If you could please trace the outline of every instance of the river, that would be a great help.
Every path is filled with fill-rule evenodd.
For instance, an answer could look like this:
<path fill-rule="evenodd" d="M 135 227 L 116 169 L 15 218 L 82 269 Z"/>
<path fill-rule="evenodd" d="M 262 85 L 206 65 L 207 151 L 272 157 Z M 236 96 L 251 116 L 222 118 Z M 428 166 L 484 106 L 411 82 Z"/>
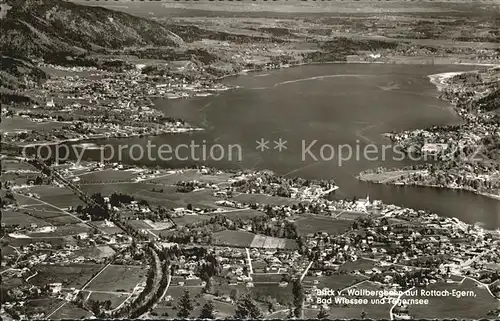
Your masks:
<path fill-rule="evenodd" d="M 457 124 L 461 121 L 448 103 L 439 99 L 437 89 L 429 80 L 428 75 L 446 72 L 473 70 L 474 66 L 389 65 L 379 64 L 328 64 L 303 66 L 268 72 L 261 72 L 227 78 L 225 82 L 239 87 L 213 96 L 171 100 L 159 99 L 154 103 L 169 116 L 178 117 L 207 130 L 188 134 L 165 135 L 149 138 L 116 139 L 98 142 L 102 144 L 139 144 L 143 146 L 149 141 L 153 151 L 151 155 L 157 155 L 156 146 L 167 144 L 173 147 L 193 142 L 209 147 L 220 143 L 225 153 L 222 160 L 215 160 L 219 154 L 202 161 L 184 160 L 161 161 L 157 158 L 148 160 L 143 158 L 135 163 L 177 167 L 195 163 L 224 168 L 239 168 L 270 169 L 281 175 L 298 176 L 310 179 L 334 179 L 340 187 L 335 197 L 363 197 L 369 194 L 371 199 L 380 199 L 387 203 L 428 210 L 444 216 L 455 217 L 468 223 L 478 223 L 489 229 L 500 228 L 500 202 L 470 192 L 430 188 L 394 186 L 363 183 L 354 178 L 362 170 L 379 166 L 398 167 L 413 163 L 410 159 L 397 160 L 392 149 L 386 150 L 385 157 L 382 151 L 390 143 L 382 134 L 395 130 L 422 128 L 433 125 Z M 262 139 L 270 141 L 264 151 L 256 150 L 256 141 Z M 286 141 L 286 149 L 277 150 L 274 141 Z M 121 161 L 134 163 L 126 154 Z M 377 151 L 366 153 L 368 144 Z M 201 158 L 201 149 L 195 154 Z M 350 148 L 352 156 L 347 158 Z M 186 151 L 185 157 L 192 158 Z M 233 153 L 230 161 L 229 150 Z M 240 149 L 230 149 L 237 145 Z M 335 157 L 330 157 L 333 149 Z M 344 158 L 339 162 L 339 155 Z"/>

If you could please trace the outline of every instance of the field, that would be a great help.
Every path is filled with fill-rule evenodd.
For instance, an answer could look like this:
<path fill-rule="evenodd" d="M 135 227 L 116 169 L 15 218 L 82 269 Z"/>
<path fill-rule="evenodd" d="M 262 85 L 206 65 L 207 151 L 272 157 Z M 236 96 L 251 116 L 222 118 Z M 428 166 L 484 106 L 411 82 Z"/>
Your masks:
<path fill-rule="evenodd" d="M 35 224 L 39 227 L 51 225 L 46 222 L 40 219 L 24 213 L 22 212 L 11 211 L 7 210 L 2 210 L 2 224 L 6 224 L 4 225 L 9 226 L 18 225 L 23 228 L 32 226 L 30 224 Z"/>
<path fill-rule="evenodd" d="M 240 283 L 236 285 L 229 285 L 227 280 L 219 277 L 214 277 L 214 283 L 215 285 L 213 289 L 213 292 L 219 292 L 221 296 L 222 295 L 226 295 L 229 296 L 234 289 L 239 294 L 237 295 L 242 295 L 248 292 L 250 288 L 247 288 L 245 284 Z"/>
<path fill-rule="evenodd" d="M 36 173 L 15 173 L 11 172 L 9 173 L 2 173 L 1 176 L 1 182 L 5 182 L 10 181 L 15 185 L 25 185 L 29 179 L 34 181 L 39 175 Z"/>
<path fill-rule="evenodd" d="M 18 206 L 35 205 L 39 205 L 43 204 L 39 201 L 35 199 L 19 194 L 14 194 L 14 197 L 17 202 L 20 205 Z"/>
<path fill-rule="evenodd" d="M 203 190 L 186 193 L 177 192 L 175 186 L 161 186 L 149 183 L 116 183 L 114 184 L 85 184 L 81 185 L 82 190 L 90 194 L 96 193 L 98 192 L 105 196 L 112 194 L 113 192 L 117 192 L 131 195 L 137 200 L 144 200 L 151 204 L 163 206 L 169 208 L 186 207 L 189 203 L 195 207 L 210 208 L 219 208 L 214 202 L 220 200 L 213 196 L 213 190 Z M 152 192 L 153 188 L 157 190 L 163 189 L 163 192 Z"/>
<path fill-rule="evenodd" d="M 294 199 L 282 197 L 272 196 L 257 194 L 241 194 L 233 196 L 234 200 L 241 203 L 252 204 L 260 203 L 258 204 L 281 205 L 289 205 L 291 206 L 295 204 L 299 204 L 301 202 Z"/>
<path fill-rule="evenodd" d="M 9 245 L 16 247 L 25 246 L 29 245 L 33 243 L 33 239 L 29 238 L 17 238 L 11 237 L 7 235 L 2 239 L 7 242 L 8 242 Z M 58 247 L 63 246 L 63 245 L 68 243 L 68 240 L 63 238 L 64 237 L 52 237 L 48 236 L 50 237 L 45 237 L 43 238 L 43 242 L 51 244 L 52 247 Z M 11 247 L 6 247 L 7 251 L 10 251 Z"/>
<path fill-rule="evenodd" d="M 40 299 L 35 299 L 26 301 L 25 306 L 27 310 L 31 313 L 43 313 L 46 315 L 60 306 L 63 301 L 63 300 L 58 299 L 54 298 L 38 298 Z"/>
<path fill-rule="evenodd" d="M 296 241 L 294 240 L 272 237 L 261 235 L 257 235 L 249 232 L 243 231 L 239 231 L 225 230 L 214 234 L 214 244 L 223 245 L 227 245 L 243 247 L 264 248 L 271 248 L 294 249 L 297 247 Z"/>
<path fill-rule="evenodd" d="M 143 189 L 150 190 L 157 185 L 146 183 L 110 183 L 108 184 L 83 184 L 80 186 L 83 191 L 91 195 L 95 193 L 100 193 L 104 196 L 108 196 L 115 192 L 119 193 L 130 194 Z"/>
<path fill-rule="evenodd" d="M 198 171 L 194 169 L 190 169 L 192 170 L 187 170 L 182 173 L 179 172 L 171 173 L 165 175 L 161 175 L 161 177 L 150 179 L 151 184 L 152 183 L 164 185 L 175 185 L 177 182 L 182 181 L 186 181 L 199 180 L 199 178 L 203 175 L 200 173 L 198 173 Z"/>
<path fill-rule="evenodd" d="M 176 192 L 176 187 L 163 187 L 163 193 L 153 192 L 150 190 L 142 190 L 132 194 L 137 199 L 143 199 L 152 204 L 156 204 L 168 207 L 185 207 L 189 204 L 195 207 L 206 208 L 215 208 L 219 207 L 214 203 L 220 199 L 213 196 L 213 190 L 202 190 L 186 193 Z"/>
<path fill-rule="evenodd" d="M 24 207 L 23 210 L 29 212 L 29 214 L 38 218 L 42 219 L 64 215 L 68 215 L 63 212 L 63 211 L 45 204 L 42 204 L 38 205 L 29 205 Z"/>
<path fill-rule="evenodd" d="M 62 283 L 63 287 L 68 288 L 80 288 L 91 279 L 93 275 L 99 271 L 104 266 L 100 264 L 72 264 L 68 265 L 40 265 L 36 266 L 38 274 L 29 281 L 32 284 L 39 286 L 43 286 L 52 283 Z"/>
<path fill-rule="evenodd" d="M 111 301 L 111 309 L 113 309 L 120 305 L 122 302 L 126 300 L 129 295 L 129 294 L 125 293 L 121 294 L 117 293 L 104 293 L 92 292 L 90 295 L 89 299 L 91 300 L 98 301 L 107 301 L 107 300 Z M 83 291 L 86 295 L 89 291 Z"/>
<path fill-rule="evenodd" d="M 287 306 L 293 299 L 292 286 L 293 285 L 289 284 L 285 287 L 281 287 L 277 285 L 267 284 L 255 284 L 255 286 L 249 289 L 252 295 L 255 300 L 261 301 L 265 301 L 269 299 L 276 299 L 279 304 Z"/>
<path fill-rule="evenodd" d="M 256 235 L 250 245 L 250 247 L 255 248 L 263 248 L 274 249 L 278 248 L 285 249 L 297 249 L 297 244 L 295 240 L 280 238 L 273 237 L 261 235 Z"/>
<path fill-rule="evenodd" d="M 409 307 L 409 314 L 417 319 L 427 318 L 450 319 L 456 318 L 463 319 L 473 319 L 488 318 L 487 313 L 491 310 L 497 309 L 499 306 L 498 300 L 492 297 L 484 287 L 478 287 L 476 283 L 470 279 L 466 279 L 462 284 L 453 284 L 437 283 L 429 286 L 426 290 L 447 290 L 451 292 L 454 289 L 462 291 L 473 291 L 476 297 L 464 297 L 458 298 L 451 296 L 424 296 L 416 296 L 419 298 L 425 298 L 429 299 L 429 305 L 413 305 Z M 406 296 L 405 299 L 413 298 Z"/>
<path fill-rule="evenodd" d="M 353 262 L 347 262 L 343 264 L 339 267 L 339 271 L 344 271 L 348 273 L 350 273 L 356 270 L 360 270 L 360 271 L 372 269 L 376 264 L 377 262 L 370 260 L 363 259 L 359 259 Z"/>
<path fill-rule="evenodd" d="M 52 225 L 57 226 L 62 225 L 79 223 L 81 221 L 74 217 L 67 214 L 54 208 L 47 206 L 41 208 L 37 206 L 35 207 L 26 207 L 21 210 L 23 211 L 18 213 L 30 216 L 40 220 L 46 222 L 45 225 L 40 225 L 38 226 Z M 28 214 L 24 213 L 27 212 Z"/>
<path fill-rule="evenodd" d="M 171 296 L 172 300 L 169 306 L 165 303 L 160 303 L 158 307 L 155 311 L 160 317 L 163 313 L 167 312 L 170 318 L 176 316 L 177 310 L 172 308 L 178 304 L 178 300 L 185 290 L 189 291 L 192 299 L 196 302 L 194 311 L 191 315 L 192 319 L 198 317 L 203 304 L 208 300 L 212 300 L 216 311 L 216 316 L 225 318 L 225 317 L 234 315 L 236 304 L 227 303 L 216 300 L 214 295 L 210 294 L 201 295 L 202 287 L 191 287 L 171 286 L 167 292 L 167 296 Z M 263 301 L 270 298 L 270 296 L 275 297 L 284 302 L 288 301 L 291 296 L 291 287 L 285 288 L 281 288 L 277 286 L 267 284 L 248 288 L 244 285 L 240 284 L 239 285 L 215 284 L 212 292 L 218 292 L 218 295 L 222 295 L 229 296 L 234 289 L 237 293 L 237 297 L 240 297 L 246 293 L 250 293 L 254 299 Z M 267 305 L 263 304 L 259 304 L 263 311 L 267 311 Z"/>
<path fill-rule="evenodd" d="M 69 304 L 66 304 L 60 309 L 56 312 L 49 318 L 54 319 L 73 319 L 73 320 L 77 319 L 88 318 L 93 315 L 92 313 L 81 308 L 71 303 L 67 303 Z"/>
<path fill-rule="evenodd" d="M 75 252 L 74 254 L 79 256 L 97 258 L 104 258 L 112 256 L 115 252 L 112 248 L 107 245 L 103 245 L 99 246 L 95 246 L 87 248 L 83 248 L 76 251 Z"/>
<path fill-rule="evenodd" d="M 2 287 L 4 290 L 8 290 L 22 286 L 24 282 L 24 279 L 19 277 L 20 278 L 9 275 L 8 276 L 9 272 L 6 272 L 6 273 L 2 275 Z"/>
<path fill-rule="evenodd" d="M 21 162 L 17 160 L 2 160 L 1 169 L 2 169 L 2 173 L 5 171 L 30 171 L 38 173 L 39 171 L 34 167 L 30 164 L 26 162 Z"/>
<path fill-rule="evenodd" d="M 161 302 L 153 311 L 160 316 L 164 315 L 166 313 L 171 318 L 177 316 L 177 310 L 176 308 L 179 302 L 179 298 L 183 295 L 185 290 L 189 291 L 191 299 L 193 300 L 194 308 L 193 312 L 191 313 L 191 317 L 195 318 L 199 316 L 201 309 L 203 305 L 206 301 L 201 295 L 202 287 L 190 287 L 174 286 L 170 286 L 166 293 L 166 297 L 170 296 L 171 300 L 169 303 L 165 302 Z"/>
<path fill-rule="evenodd" d="M 360 180 L 369 182 L 382 183 L 388 183 L 399 180 L 400 178 L 404 177 L 421 172 L 420 170 L 399 170 L 397 171 L 390 171 L 379 173 L 369 173 L 363 174 L 360 176 Z"/>
<path fill-rule="evenodd" d="M 131 293 L 137 284 L 146 280 L 147 271 L 147 267 L 143 266 L 110 265 L 96 278 L 87 286 L 87 290 L 98 291 L 107 291 L 118 292 L 122 291 Z"/>
<path fill-rule="evenodd" d="M 141 230 L 160 231 L 169 230 L 173 225 L 170 221 L 160 222 L 153 222 L 149 220 L 131 220 L 127 222 L 127 223 L 136 229 Z"/>
<path fill-rule="evenodd" d="M 162 230 L 171 228 L 174 225 L 169 221 L 160 221 L 154 222 L 150 220 L 144 220 L 144 224 L 145 222 L 149 227 L 149 229 L 154 230 Z"/>
<path fill-rule="evenodd" d="M 250 209 L 231 209 L 225 212 L 218 212 L 213 215 L 221 215 L 225 216 L 229 218 L 237 219 L 239 218 L 243 220 L 249 220 L 255 217 L 264 216 L 265 216 L 265 213 L 256 210 Z"/>
<path fill-rule="evenodd" d="M 303 282 L 305 286 L 312 286 L 314 280 L 318 280 L 317 288 L 328 288 L 333 290 L 337 290 L 345 288 L 367 279 L 367 278 L 361 276 L 345 275 L 332 275 L 330 276 L 306 276 Z"/>
<path fill-rule="evenodd" d="M 277 284 L 282 281 L 282 280 L 285 275 L 286 274 L 270 273 L 263 273 L 255 274 L 256 273 L 252 274 L 253 282 L 254 283 L 256 284 L 260 282 L 273 282 Z"/>
<path fill-rule="evenodd" d="M 135 229 L 152 229 L 152 227 L 143 220 L 131 220 L 126 222 L 130 225 Z"/>
<path fill-rule="evenodd" d="M 301 235 L 306 235 L 310 233 L 322 232 L 326 232 L 329 234 L 341 234 L 349 230 L 352 226 L 353 221 L 336 219 L 324 216 L 312 215 L 302 215 L 296 222 L 298 230 Z"/>
<path fill-rule="evenodd" d="M 229 316 L 229 317 L 234 315 L 236 308 L 234 305 L 216 300 L 213 300 L 214 308 L 216 312 L 216 316 L 219 318 L 224 318 Z"/>
<path fill-rule="evenodd" d="M 230 173 L 215 174 L 215 175 L 202 174 L 195 169 L 189 169 L 191 170 L 186 170 L 182 173 L 173 173 L 169 175 L 166 175 L 156 179 L 149 180 L 154 183 L 165 185 L 174 185 L 180 181 L 191 181 L 195 180 L 212 184 L 218 184 L 226 182 L 234 175 Z"/>
<path fill-rule="evenodd" d="M 191 224 L 198 222 L 208 221 L 214 215 L 186 215 L 184 216 L 171 219 L 179 226 L 183 226 Z"/>
<path fill-rule="evenodd" d="M 363 217 L 367 215 L 365 213 L 357 212 L 344 212 L 338 216 L 339 219 L 352 220 L 354 220 L 360 217 Z"/>
<path fill-rule="evenodd" d="M 229 218 L 241 218 L 242 220 L 246 220 L 250 219 L 254 217 L 261 216 L 265 215 L 265 213 L 258 211 L 250 209 L 232 210 L 232 209 L 225 212 L 217 212 L 209 214 L 199 215 L 186 215 L 182 217 L 173 218 L 173 220 L 178 226 L 182 226 L 194 223 L 203 221 L 208 220 L 212 217 L 217 215 L 221 215 L 225 216 Z"/>
<path fill-rule="evenodd" d="M 34 217 L 49 223 L 55 226 L 78 223 L 81 221 L 76 218 L 63 212 L 49 206 L 44 205 L 40 206 L 32 206 L 23 208 L 21 212 L 26 212 L 33 217 Z"/>
<path fill-rule="evenodd" d="M 66 214 L 63 214 L 63 215 L 46 218 L 45 220 L 55 226 L 65 225 L 70 224 L 75 224 L 81 221 L 79 221 L 79 220 L 74 217 L 71 216 Z"/>
<path fill-rule="evenodd" d="M 249 247 L 254 239 L 255 234 L 249 232 L 241 231 L 236 231 L 227 230 L 219 232 L 214 234 L 214 239 L 213 244 L 226 245 L 237 246 L 244 247 Z"/>
<path fill-rule="evenodd" d="M 56 227 L 55 231 L 51 231 L 46 233 L 42 232 L 36 232 L 27 234 L 31 237 L 52 237 L 73 236 L 82 233 L 89 232 L 90 228 L 86 225 L 82 223 L 76 223 L 78 224 L 74 224 L 59 226 Z"/>
<path fill-rule="evenodd" d="M 46 131 L 50 131 L 53 129 L 60 128 L 66 124 L 55 122 L 34 122 L 23 118 L 15 117 L 10 118 L 3 118 L 0 127 L 0 132 L 4 133 L 7 132 L 17 132 L 25 130 Z"/>
<path fill-rule="evenodd" d="M 40 196 L 40 200 L 51 204 L 57 207 L 62 208 L 66 208 L 72 206 L 83 205 L 84 203 L 75 195 L 71 189 L 63 187 L 41 186 L 35 186 L 30 188 L 30 191 L 39 195 Z"/>
<path fill-rule="evenodd" d="M 96 171 L 76 176 L 80 178 L 79 184 L 94 183 L 122 182 L 129 181 L 138 176 L 138 174 L 136 171 L 128 170 L 121 170 L 107 169 L 109 170 Z"/>

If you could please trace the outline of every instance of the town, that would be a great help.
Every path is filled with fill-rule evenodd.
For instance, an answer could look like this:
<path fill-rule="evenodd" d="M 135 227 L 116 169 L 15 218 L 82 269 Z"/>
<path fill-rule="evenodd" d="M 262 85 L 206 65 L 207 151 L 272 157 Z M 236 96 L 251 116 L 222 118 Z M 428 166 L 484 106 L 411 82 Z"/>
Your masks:
<path fill-rule="evenodd" d="M 166 108 L 211 96 L 222 96 L 225 91 L 248 93 L 255 105 L 271 102 L 280 107 L 281 100 L 264 96 L 265 90 L 283 89 L 278 95 L 292 99 L 308 92 L 329 106 L 343 92 L 327 82 L 328 77 L 349 76 L 344 85 L 353 89 L 353 100 L 373 90 L 373 102 L 401 101 L 415 95 L 436 96 L 422 71 L 478 65 L 482 71 L 429 75 L 442 99 L 449 101 L 462 122 L 456 125 L 415 129 L 411 120 L 401 129 L 384 135 L 410 155 L 431 156 L 432 162 L 391 169 L 381 167 L 348 174 L 355 181 L 463 189 L 493 198 L 500 196 L 499 137 L 499 24 L 497 3 L 366 1 L 301 1 L 294 5 L 281 1 L 254 1 L 248 10 L 244 1 L 207 2 L 133 1 L 118 4 L 114 1 L 5 0 L 0 6 L 2 26 L 0 88 L 2 101 L 1 120 L 1 263 L 0 314 L 4 320 L 101 319 L 462 319 L 500 319 L 500 232 L 434 213 L 382 202 L 358 190 L 346 197 L 338 181 L 322 179 L 313 180 L 257 168 L 262 158 L 250 169 L 232 169 L 170 163 L 157 166 L 142 160 L 136 162 L 37 155 L 35 149 L 67 146 L 100 150 L 102 141 L 164 136 L 195 135 L 216 125 L 206 119 L 188 118 L 184 108 L 170 114 Z M 331 136 L 338 116 L 326 109 L 314 109 L 308 100 L 300 114 L 276 113 L 275 118 L 290 116 L 290 123 L 271 130 L 275 133 L 298 130 L 302 125 L 322 136 Z M 252 80 L 258 87 L 231 85 L 222 78 L 250 73 L 260 71 Z M 280 85 L 304 81 L 318 80 L 313 86 L 287 90 Z M 340 122 L 374 126 L 373 119 L 347 117 Z M 287 68 L 292 77 L 275 78 L 268 70 Z M 320 73 L 301 67 L 328 69 L 324 62 L 340 68 Z M 389 92 L 409 95 L 380 99 Z M 241 108 L 242 119 L 255 111 Z M 326 170 L 310 177 L 326 177 Z M 413 91 L 416 82 L 426 88 Z M 258 121 L 265 123 L 267 115 L 259 115 Z M 230 120 L 239 131 L 238 118 Z M 404 64 L 413 65 L 413 69 L 398 68 Z M 199 115 L 211 102 L 197 109 Z"/>
<path fill-rule="evenodd" d="M 451 102 L 463 121 L 463 124 L 452 126 L 435 126 L 431 128 L 405 131 L 388 135 L 394 143 L 400 146 L 407 152 L 415 155 L 420 159 L 432 161 L 409 168 L 368 170 L 359 176 L 361 180 L 385 183 L 442 187 L 468 190 L 473 191 L 492 198 L 500 199 L 500 164 L 498 152 L 498 143 L 500 136 L 500 121 L 497 113 L 500 78 L 500 68 L 496 67 L 477 72 L 453 74 L 431 77 L 440 90 L 443 97 Z"/>
<path fill-rule="evenodd" d="M 5 258 L 2 263 L 5 302 L 2 307 L 4 312 L 16 318 L 144 317 L 177 318 L 195 317 L 310 318 L 342 315 L 349 318 L 378 318 L 405 319 L 426 315 L 429 304 L 433 306 L 457 298 L 452 296 L 411 296 L 412 289 L 471 291 L 474 295 L 459 300 L 483 300 L 490 310 L 468 309 L 469 316 L 497 317 L 500 294 L 500 233 L 430 213 L 387 205 L 369 198 L 334 201 L 328 199 L 328 193 L 335 193 L 334 182 L 282 178 L 270 172 L 226 171 L 203 167 L 171 170 L 140 168 L 113 163 L 55 163 L 34 158 L 26 159 L 4 155 L 2 162 L 2 226 L 5 232 L 1 240 Z M 382 304 L 365 303 L 353 291 L 382 291 L 386 294 Z M 331 303 L 319 290 L 335 291 Z M 415 300 L 427 300 L 427 305 L 404 305 Z"/>

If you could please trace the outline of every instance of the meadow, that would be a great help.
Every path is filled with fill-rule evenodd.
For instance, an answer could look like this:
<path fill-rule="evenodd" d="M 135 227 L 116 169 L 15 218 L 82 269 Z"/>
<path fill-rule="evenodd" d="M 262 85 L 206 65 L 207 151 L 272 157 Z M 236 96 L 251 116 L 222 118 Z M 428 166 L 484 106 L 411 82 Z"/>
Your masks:
<path fill-rule="evenodd" d="M 131 292 L 139 282 L 145 282 L 148 269 L 148 266 L 138 266 L 116 265 L 110 265 L 96 278 L 87 286 L 87 289 L 92 291 Z"/>
<path fill-rule="evenodd" d="M 299 233 L 304 236 L 311 233 L 321 232 L 325 232 L 332 235 L 345 233 L 347 231 L 352 227 L 353 222 L 349 220 L 331 218 L 331 217 L 315 215 L 301 215 L 299 219 L 296 220 L 296 224 L 298 228 Z"/>

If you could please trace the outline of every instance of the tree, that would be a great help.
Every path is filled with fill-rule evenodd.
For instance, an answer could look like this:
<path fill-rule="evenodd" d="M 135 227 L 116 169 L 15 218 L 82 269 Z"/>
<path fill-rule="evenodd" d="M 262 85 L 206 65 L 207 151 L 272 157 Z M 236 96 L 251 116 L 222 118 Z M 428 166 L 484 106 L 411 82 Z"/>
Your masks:
<path fill-rule="evenodd" d="M 212 301 L 208 301 L 202 308 L 199 318 L 204 319 L 215 319 L 214 312 L 214 306 Z"/>
<path fill-rule="evenodd" d="M 179 311 L 177 314 L 178 317 L 183 318 L 185 319 L 189 317 L 194 308 L 193 303 L 190 297 L 189 291 L 185 290 L 184 294 L 182 296 L 179 301 L 178 307 Z"/>
<path fill-rule="evenodd" d="M 206 284 L 204 288 L 204 290 L 206 293 L 210 293 L 212 290 L 212 279 L 210 277 L 205 281 L 206 283 Z"/>
<path fill-rule="evenodd" d="M 234 318 L 239 319 L 263 319 L 263 314 L 259 307 L 250 296 L 249 294 L 244 294 L 246 295 L 242 296 L 238 302 L 235 313 Z"/>
<path fill-rule="evenodd" d="M 288 308 L 288 312 L 287 317 L 288 319 L 292 319 L 294 316 L 294 312 L 293 305 L 291 304 L 289 304 Z"/>
<path fill-rule="evenodd" d="M 234 301 L 236 301 L 238 298 L 238 290 L 236 289 L 232 289 L 230 293 L 230 298 Z"/>
<path fill-rule="evenodd" d="M 302 310 L 303 306 L 304 296 L 302 285 L 300 281 L 300 279 L 296 279 L 293 283 L 293 285 L 292 292 L 294 297 L 293 301 L 295 309 L 294 312 L 295 317 L 299 317 L 298 318 L 302 317 Z"/>
<path fill-rule="evenodd" d="M 88 300 L 87 304 L 90 306 L 90 310 L 91 310 L 93 314 L 97 316 L 98 315 L 101 313 L 101 306 L 100 302 L 96 300 L 97 301 L 92 300 Z"/>
<path fill-rule="evenodd" d="M 320 308 L 320 310 L 317 316 L 317 319 L 327 319 L 329 315 L 327 311 L 324 307 L 323 304 Z"/>

